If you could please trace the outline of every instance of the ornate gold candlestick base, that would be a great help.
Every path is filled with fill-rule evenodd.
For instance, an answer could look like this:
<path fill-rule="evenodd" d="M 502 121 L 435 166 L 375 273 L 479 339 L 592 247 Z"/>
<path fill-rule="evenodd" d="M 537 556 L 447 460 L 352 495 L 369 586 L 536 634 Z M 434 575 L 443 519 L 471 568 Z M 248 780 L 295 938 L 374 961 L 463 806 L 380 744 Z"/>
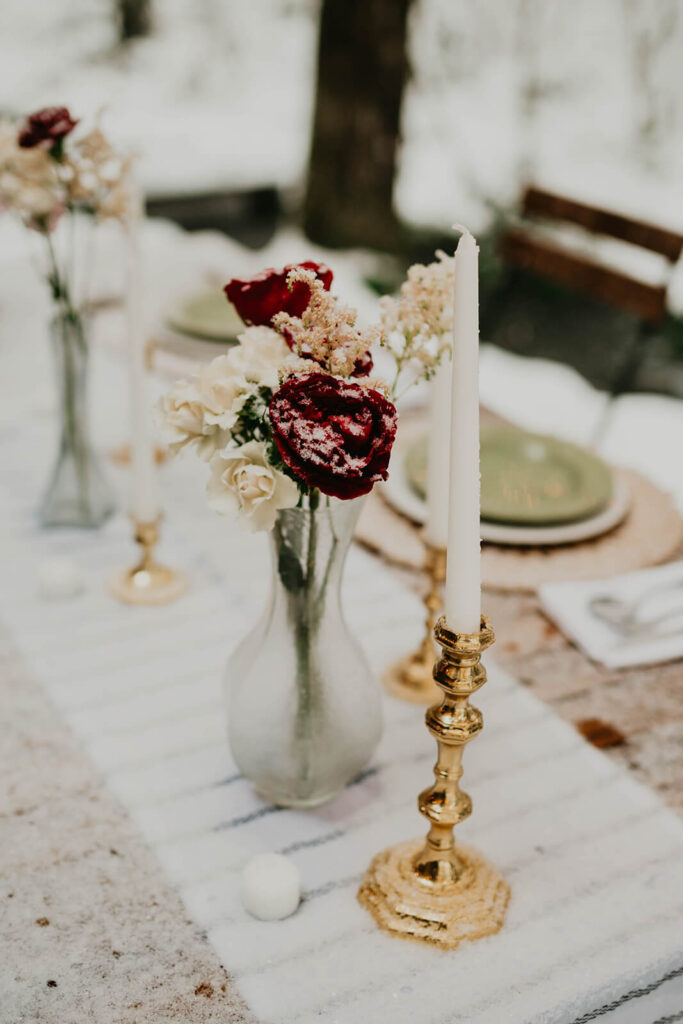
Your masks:
<path fill-rule="evenodd" d="M 159 533 L 159 519 L 151 522 L 143 523 L 135 522 L 135 539 L 142 549 L 140 561 L 130 569 L 116 573 L 110 582 L 110 593 L 124 603 L 138 605 L 155 605 L 169 603 L 183 594 L 187 588 L 187 581 L 184 575 L 157 563 L 154 557 L 153 550 L 157 542 Z"/>
<path fill-rule="evenodd" d="M 441 589 L 445 578 L 446 558 L 446 549 L 434 548 L 426 542 L 425 549 L 425 572 L 428 578 L 428 588 L 424 600 L 426 611 L 424 638 L 419 648 L 411 654 L 405 656 L 388 668 L 383 677 L 384 686 L 392 696 L 419 704 L 432 704 L 441 697 L 434 681 L 433 672 L 436 653 L 434 642 L 434 628 L 437 615 L 442 605 Z"/>
<path fill-rule="evenodd" d="M 412 840 L 386 850 L 373 859 L 358 894 L 359 901 L 370 911 L 381 928 L 398 936 L 426 941 L 452 950 L 463 940 L 474 940 L 497 932 L 502 927 L 509 895 L 508 887 L 498 874 L 478 852 L 469 847 L 459 846 L 458 850 L 463 869 L 460 878 L 454 883 L 422 883 L 416 876 L 414 862 L 424 845 L 424 840 Z"/>
<path fill-rule="evenodd" d="M 381 928 L 398 936 L 424 941 L 452 950 L 464 939 L 473 940 L 497 932 L 503 924 L 510 889 L 493 867 L 474 849 L 456 846 L 452 828 L 471 814 L 471 798 L 459 789 L 464 745 L 476 737 L 484 726 L 481 713 L 469 704 L 469 696 L 484 684 L 487 675 L 480 659 L 482 651 L 494 641 L 493 631 L 484 617 L 479 634 L 456 634 L 447 629 L 443 617 L 435 627 L 435 636 L 443 652 L 434 669 L 434 677 L 443 694 L 442 701 L 427 710 L 425 723 L 439 745 L 434 784 L 419 795 L 418 808 L 431 824 L 426 840 L 410 841 L 385 850 L 373 859 L 358 892 L 359 901 L 370 911 Z"/>

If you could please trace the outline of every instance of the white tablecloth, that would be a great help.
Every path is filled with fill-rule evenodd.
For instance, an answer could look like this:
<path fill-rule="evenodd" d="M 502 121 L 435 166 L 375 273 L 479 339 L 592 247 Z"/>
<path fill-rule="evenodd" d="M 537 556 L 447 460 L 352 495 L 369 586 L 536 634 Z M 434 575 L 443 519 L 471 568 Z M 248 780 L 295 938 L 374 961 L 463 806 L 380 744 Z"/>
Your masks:
<path fill-rule="evenodd" d="M 682 1006 L 670 975 L 683 969 L 679 927 L 683 908 L 683 826 L 650 792 L 637 785 L 512 680 L 493 667 L 479 701 L 486 714 L 486 729 L 466 753 L 466 783 L 474 798 L 475 814 L 458 831 L 495 861 L 513 886 L 513 897 L 505 928 L 498 936 L 448 954 L 384 936 L 355 901 L 355 889 L 372 855 L 386 845 L 424 832 L 414 798 L 431 777 L 434 749 L 418 709 L 386 698 L 386 734 L 369 770 L 330 805 L 312 812 L 280 811 L 261 802 L 233 765 L 225 742 L 220 680 L 226 654 L 257 615 L 267 574 L 263 538 L 245 538 L 222 520 L 172 504 L 165 557 L 192 574 L 193 588 L 184 600 L 158 610 L 118 606 L 103 587 L 108 573 L 132 559 L 128 524 L 120 517 L 99 534 L 40 534 L 31 520 L 39 478 L 25 466 L 29 431 L 4 432 L 0 487 L 9 498 L 2 510 L 0 609 L 36 674 L 136 821 L 260 1021 L 332 1022 L 430 1021 L 575 1023 L 621 999 L 638 1005 L 629 1019 L 623 1006 L 615 1020 L 653 1021 L 662 1015 L 656 1003 L 643 1018 L 643 999 L 669 1000 L 662 1013 Z M 422 613 L 417 600 L 369 556 L 354 550 L 345 580 L 349 617 L 378 670 L 418 638 Z M 248 918 L 238 898 L 238 872 L 250 854 L 273 848 L 293 855 L 301 870 L 307 898 L 294 918 L 268 925 Z M 36 599 L 35 566 L 45 554 L 62 552 L 78 559 L 88 574 L 88 592 L 72 603 L 42 603 Z M 192 477 L 176 466 L 174 489 L 194 489 Z"/>

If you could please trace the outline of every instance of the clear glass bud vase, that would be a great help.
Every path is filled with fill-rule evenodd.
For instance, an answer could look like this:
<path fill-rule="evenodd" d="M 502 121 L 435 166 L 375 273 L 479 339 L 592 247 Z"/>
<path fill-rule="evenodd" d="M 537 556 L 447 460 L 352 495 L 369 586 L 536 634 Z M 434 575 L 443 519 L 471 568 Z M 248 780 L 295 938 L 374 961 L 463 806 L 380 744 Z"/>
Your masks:
<path fill-rule="evenodd" d="M 359 510 L 359 501 L 323 500 L 317 509 L 297 508 L 280 511 L 271 536 L 273 576 L 270 598 L 262 620 L 233 653 L 226 670 L 229 743 L 237 765 L 264 799 L 283 806 L 310 807 L 330 799 L 367 764 L 380 738 L 382 725 L 380 689 L 360 648 L 347 626 L 339 603 L 342 572 Z"/>
<path fill-rule="evenodd" d="M 99 527 L 114 510 L 113 493 L 102 471 L 99 460 L 91 446 L 89 435 L 87 399 L 88 347 L 85 325 L 82 317 L 74 313 L 56 313 L 51 322 L 51 337 L 56 365 L 60 412 L 60 435 L 57 459 L 48 488 L 40 508 L 40 521 L 43 526 Z"/>

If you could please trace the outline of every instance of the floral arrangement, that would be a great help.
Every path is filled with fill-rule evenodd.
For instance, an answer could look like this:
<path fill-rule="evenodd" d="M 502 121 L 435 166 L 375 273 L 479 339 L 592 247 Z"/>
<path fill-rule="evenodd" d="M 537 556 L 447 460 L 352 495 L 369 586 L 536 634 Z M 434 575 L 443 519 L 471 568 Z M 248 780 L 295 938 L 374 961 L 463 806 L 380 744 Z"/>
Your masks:
<path fill-rule="evenodd" d="M 347 503 L 386 478 L 397 427 L 397 412 L 393 400 L 401 376 L 429 376 L 447 349 L 445 337 L 450 327 L 451 266 L 444 256 L 433 267 L 413 267 L 398 299 L 383 301 L 381 323 L 366 329 L 359 327 L 356 311 L 332 295 L 332 271 L 313 260 L 229 282 L 224 290 L 246 326 L 237 346 L 202 367 L 191 379 L 178 382 L 161 400 L 161 416 L 175 451 L 193 449 L 209 466 L 207 494 L 210 507 L 222 514 L 234 513 L 249 530 L 271 530 L 274 580 L 269 615 L 230 662 L 230 741 L 239 769 L 276 803 L 307 807 L 326 799 L 363 766 L 379 737 L 379 704 L 374 704 L 372 677 L 353 644 L 334 600 L 357 509 Z M 373 376 L 372 345 L 383 346 L 394 355 L 395 377 L 391 384 Z M 264 670 L 274 696 L 266 734 L 255 711 L 254 692 L 262 702 Z M 344 673 L 336 672 L 339 651 L 344 651 Z M 335 686 L 344 686 L 345 701 L 337 701 Z M 358 725 L 357 707 L 366 708 L 362 725 Z M 349 687 L 357 687 L 358 697 L 348 701 Z M 278 672 L 267 669 L 276 655 Z"/>
<path fill-rule="evenodd" d="M 325 266 L 311 261 L 278 271 L 268 270 L 249 280 L 232 279 L 224 290 L 247 326 L 236 347 L 200 369 L 192 380 L 179 382 L 161 401 L 162 420 L 170 432 L 172 449 L 194 448 L 211 466 L 207 492 L 210 505 L 221 514 L 237 511 L 243 523 L 252 530 L 271 530 L 279 510 L 305 504 L 314 509 L 322 496 L 350 499 L 369 492 L 375 483 L 386 478 L 397 422 L 396 406 L 385 395 L 385 384 L 370 378 L 372 363 L 369 346 L 381 336 L 378 327 L 364 332 L 356 324 L 356 311 L 339 303 L 330 291 L 333 273 Z"/>
<path fill-rule="evenodd" d="M 98 526 L 113 510 L 113 499 L 90 442 L 87 418 L 87 389 L 88 331 L 84 313 L 88 308 L 89 279 L 93 262 L 94 222 L 110 218 L 124 220 L 130 205 L 129 161 L 118 155 L 97 125 L 84 132 L 66 107 L 47 107 L 28 116 L 22 124 L 0 119 L 0 210 L 7 209 L 43 241 L 44 274 L 53 299 L 54 311 L 50 326 L 57 371 L 61 413 L 61 432 L 57 460 L 40 512 L 43 526 Z"/>
<path fill-rule="evenodd" d="M 250 279 L 232 279 L 224 289 L 246 326 L 235 348 L 202 367 L 191 380 L 180 381 L 161 401 L 161 417 L 175 452 L 191 447 L 209 464 L 208 503 L 221 514 L 236 512 L 249 530 L 271 530 L 279 510 L 298 506 L 317 507 L 321 495 L 348 500 L 367 493 L 386 476 L 397 425 L 397 413 L 393 401 L 400 378 L 430 376 L 449 346 L 453 285 L 453 260 L 440 253 L 434 265 L 411 267 L 398 299 L 383 298 L 381 323 L 363 330 L 357 325 L 357 311 L 341 303 L 331 292 L 333 273 L 326 265 L 312 261 L 266 270 Z M 373 344 L 386 347 L 394 357 L 395 377 L 391 385 L 373 376 Z"/>
<path fill-rule="evenodd" d="M 124 220 L 129 206 L 128 161 L 115 152 L 97 124 L 87 132 L 77 131 L 79 123 L 65 107 L 48 107 L 31 114 L 20 124 L 10 120 L 0 120 L 0 207 L 15 213 L 26 226 L 42 235 L 46 242 L 47 269 L 46 276 L 55 302 L 62 314 L 75 318 L 86 295 L 75 296 L 74 276 L 84 281 L 88 267 L 81 267 L 83 274 L 73 274 L 77 262 L 87 262 L 87 245 L 76 253 L 73 233 L 58 247 L 52 237 L 63 218 L 81 211 L 100 221 L 109 218 Z"/>

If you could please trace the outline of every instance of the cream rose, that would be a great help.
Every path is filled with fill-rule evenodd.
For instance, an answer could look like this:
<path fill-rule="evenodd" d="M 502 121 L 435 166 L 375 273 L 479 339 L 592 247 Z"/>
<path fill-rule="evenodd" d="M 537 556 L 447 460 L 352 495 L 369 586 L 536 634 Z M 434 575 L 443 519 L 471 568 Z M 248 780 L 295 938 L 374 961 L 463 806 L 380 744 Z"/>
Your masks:
<path fill-rule="evenodd" d="M 278 334 L 268 328 L 257 327 L 247 329 L 241 336 L 241 343 L 229 352 L 216 358 L 200 370 L 198 388 L 205 409 L 204 418 L 206 423 L 228 430 L 233 427 L 246 400 L 262 385 L 275 389 L 279 383 L 279 370 L 290 354 L 286 344 Z"/>
<path fill-rule="evenodd" d="M 230 354 L 217 357 L 201 369 L 198 378 L 198 392 L 204 407 L 204 418 L 206 423 L 228 430 L 235 424 L 238 414 L 247 398 L 256 388 L 249 382 L 244 375 L 237 372 L 230 360 Z"/>
<path fill-rule="evenodd" d="M 4 125 L 0 133 L 0 201 L 21 217 L 28 226 L 52 229 L 65 209 L 66 192 L 60 176 L 61 168 L 42 147 L 23 149 L 17 145 L 15 128 L 14 141 L 8 136 L 7 129 Z"/>
<path fill-rule="evenodd" d="M 279 385 L 279 371 L 291 355 L 289 348 L 279 333 L 266 326 L 249 327 L 239 336 L 240 344 L 230 352 L 227 358 L 235 372 L 242 375 L 249 381 L 260 386 L 275 388 Z"/>
<path fill-rule="evenodd" d="M 227 448 L 214 454 L 210 462 L 211 475 L 207 484 L 207 496 L 209 505 L 217 512 L 224 515 L 237 512 L 245 528 L 253 531 L 270 530 L 274 524 L 278 510 L 295 506 L 299 499 L 299 490 L 295 482 L 271 466 L 267 460 L 265 444 L 257 441 L 250 441 L 236 449 Z"/>
<path fill-rule="evenodd" d="M 205 407 L 195 381 L 180 381 L 173 390 L 163 396 L 159 405 L 160 418 L 162 425 L 170 435 L 169 447 L 176 453 L 188 445 L 195 447 L 203 460 L 208 461 L 217 449 L 227 443 L 228 437 L 216 424 L 206 423 Z"/>

